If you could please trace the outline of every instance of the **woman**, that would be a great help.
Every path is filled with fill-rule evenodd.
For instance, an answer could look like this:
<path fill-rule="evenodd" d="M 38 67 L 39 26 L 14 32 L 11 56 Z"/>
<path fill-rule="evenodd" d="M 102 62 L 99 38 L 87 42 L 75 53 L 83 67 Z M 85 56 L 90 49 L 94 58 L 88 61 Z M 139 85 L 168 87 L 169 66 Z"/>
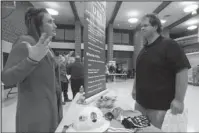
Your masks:
<path fill-rule="evenodd" d="M 67 74 L 66 70 L 67 60 L 66 59 L 62 54 L 61 57 L 60 57 L 62 61 L 60 64 L 60 72 L 61 86 L 64 98 L 64 102 L 62 102 L 64 106 L 65 104 L 65 102 L 71 102 L 71 101 L 68 96 L 68 85 L 69 81 L 66 75 Z"/>
<path fill-rule="evenodd" d="M 52 37 L 56 35 L 56 26 L 53 19 L 46 9 L 41 8 L 39 9 L 33 8 L 29 8 L 25 15 L 25 22 L 27 29 L 28 34 L 20 37 L 13 46 L 4 69 L 2 73 L 2 81 L 7 85 L 11 85 L 18 84 L 18 98 L 16 118 L 16 132 L 54 132 L 62 118 L 62 109 L 60 97 L 61 91 L 59 79 L 59 70 L 54 59 L 54 55 L 50 49 L 49 44 L 52 38 Z"/>

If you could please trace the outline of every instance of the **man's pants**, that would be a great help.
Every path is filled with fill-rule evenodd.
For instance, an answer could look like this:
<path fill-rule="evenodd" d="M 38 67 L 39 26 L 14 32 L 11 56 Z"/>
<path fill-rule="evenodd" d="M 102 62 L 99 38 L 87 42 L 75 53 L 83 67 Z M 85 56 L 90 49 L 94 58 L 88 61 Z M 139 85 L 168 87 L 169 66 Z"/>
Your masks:
<path fill-rule="evenodd" d="M 151 122 L 151 124 L 160 129 L 161 129 L 164 119 L 166 112 L 165 110 L 161 110 L 147 109 L 141 106 L 140 104 L 136 103 L 135 106 L 135 110 L 136 110 L 140 111 L 143 115 L 147 116 Z"/>
<path fill-rule="evenodd" d="M 73 100 L 74 98 L 79 91 L 81 86 L 85 87 L 84 86 L 84 79 L 82 78 L 78 78 L 80 79 L 71 79 L 71 87 L 73 95 Z"/>
<path fill-rule="evenodd" d="M 64 95 L 64 101 L 67 101 L 68 99 L 68 93 L 67 95 L 68 91 L 68 82 L 61 82 L 62 91 Z"/>

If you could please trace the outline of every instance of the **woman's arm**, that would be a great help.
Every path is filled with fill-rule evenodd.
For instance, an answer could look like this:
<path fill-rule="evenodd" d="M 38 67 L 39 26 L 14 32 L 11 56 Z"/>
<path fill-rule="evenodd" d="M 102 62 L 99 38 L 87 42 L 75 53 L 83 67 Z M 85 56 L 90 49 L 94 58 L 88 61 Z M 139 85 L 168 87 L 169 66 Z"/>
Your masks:
<path fill-rule="evenodd" d="M 27 38 L 20 38 L 17 42 L 12 49 L 10 53 L 7 61 L 5 67 L 2 72 L 2 80 L 5 85 L 14 85 L 18 83 L 23 81 L 36 67 L 38 64 L 38 62 L 36 62 L 28 58 L 28 51 L 27 44 L 21 42 L 25 40 L 27 41 L 28 39 L 30 42 L 30 39 L 26 37 Z"/>

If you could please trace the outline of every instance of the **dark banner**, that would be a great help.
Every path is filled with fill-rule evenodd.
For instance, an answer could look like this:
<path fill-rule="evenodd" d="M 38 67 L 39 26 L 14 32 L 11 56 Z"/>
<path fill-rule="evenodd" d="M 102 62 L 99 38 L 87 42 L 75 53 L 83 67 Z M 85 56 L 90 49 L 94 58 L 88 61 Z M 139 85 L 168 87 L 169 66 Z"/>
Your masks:
<path fill-rule="evenodd" d="M 85 3 L 84 16 L 84 42 L 84 67 L 85 77 L 84 81 L 86 97 L 87 98 L 96 94 L 106 89 L 105 70 L 105 36 L 106 16 L 106 7 L 105 2 L 102 2 L 97 1 L 93 2 L 83 2 Z"/>

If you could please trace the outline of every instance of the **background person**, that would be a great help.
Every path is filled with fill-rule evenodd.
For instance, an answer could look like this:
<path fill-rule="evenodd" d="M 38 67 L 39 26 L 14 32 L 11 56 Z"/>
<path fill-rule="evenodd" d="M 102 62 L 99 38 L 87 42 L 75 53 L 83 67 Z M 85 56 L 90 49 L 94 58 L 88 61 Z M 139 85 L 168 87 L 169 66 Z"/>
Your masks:
<path fill-rule="evenodd" d="M 81 86 L 84 86 L 84 66 L 82 62 L 81 63 L 81 59 L 80 56 L 76 56 L 75 58 L 75 62 L 71 64 L 67 67 L 67 74 L 71 75 L 71 87 L 73 95 L 73 99 L 77 93 L 78 93 Z"/>

